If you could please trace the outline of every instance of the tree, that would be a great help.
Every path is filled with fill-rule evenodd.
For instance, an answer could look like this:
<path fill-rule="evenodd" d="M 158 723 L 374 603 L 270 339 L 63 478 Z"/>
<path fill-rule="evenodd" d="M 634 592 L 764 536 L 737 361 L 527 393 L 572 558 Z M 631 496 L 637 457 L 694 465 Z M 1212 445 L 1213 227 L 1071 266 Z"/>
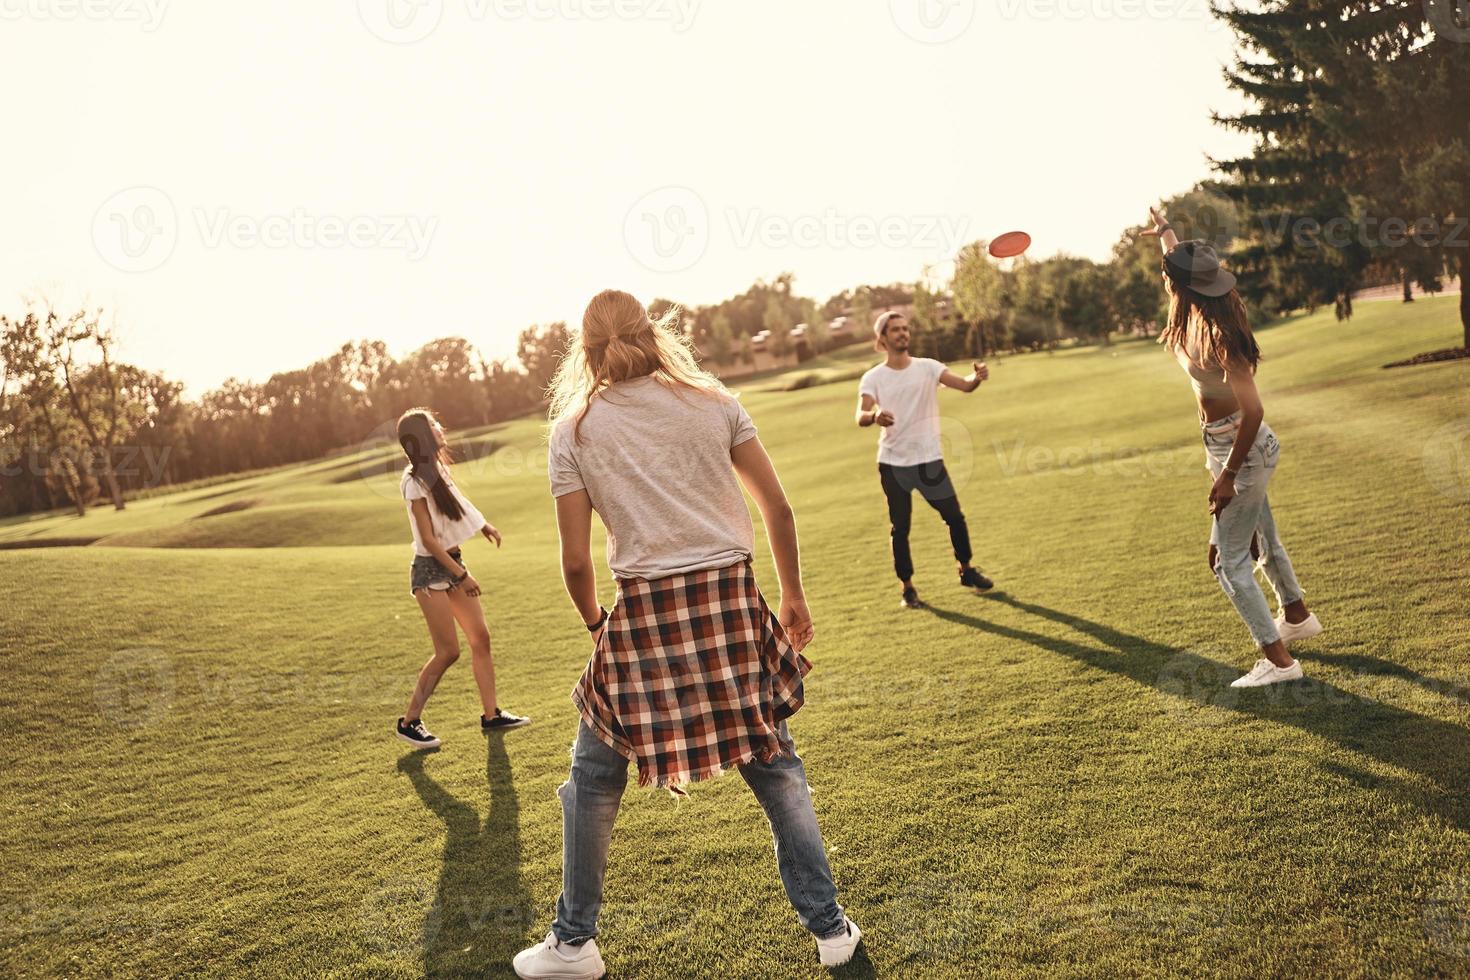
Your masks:
<path fill-rule="evenodd" d="M 112 503 L 117 510 L 125 510 L 125 500 L 116 471 L 116 452 L 134 433 L 142 420 L 142 406 L 129 399 L 129 389 L 124 381 L 137 369 L 113 363 L 114 336 L 101 325 L 101 312 L 76 311 L 64 321 L 51 309 L 44 318 L 45 354 L 56 373 L 73 421 L 84 436 L 94 462 L 99 465 Z"/>
<path fill-rule="evenodd" d="M 1470 216 L 1470 74 L 1470 48 L 1459 35 L 1465 26 L 1446 22 L 1456 5 L 1446 0 L 1365 4 L 1351 0 L 1252 0 L 1219 10 L 1246 52 L 1226 75 L 1231 85 L 1255 103 L 1250 111 L 1216 120 L 1257 137 L 1252 156 L 1215 164 L 1227 178 L 1222 190 L 1245 208 L 1253 226 L 1235 260 L 1251 274 L 1243 282 L 1242 294 L 1280 310 L 1332 301 L 1341 319 L 1351 315 L 1352 292 L 1377 270 L 1391 270 L 1388 281 L 1409 277 L 1431 291 L 1440 288 L 1442 275 L 1465 274 L 1467 249 L 1453 231 Z M 1466 345 L 1470 347 L 1470 299 L 1462 292 L 1461 317 Z M 1401 232 L 1422 222 L 1435 231 L 1433 237 L 1405 237 Z M 1384 227 L 1389 220 L 1400 223 L 1396 232 Z"/>
<path fill-rule="evenodd" d="M 724 312 L 718 312 L 713 318 L 704 339 L 704 348 L 715 363 L 720 364 L 728 363 L 731 359 L 733 340 L 733 333 L 729 318 Z"/>
<path fill-rule="evenodd" d="M 804 338 L 810 350 L 816 354 L 824 353 L 831 345 L 831 333 L 828 319 L 821 305 L 812 300 L 803 300 L 805 331 Z"/>
<path fill-rule="evenodd" d="M 535 390 L 544 393 L 554 374 L 557 366 L 570 343 L 571 335 L 564 322 L 555 322 L 544 328 L 530 327 L 520 333 L 517 348 L 517 357 Z"/>
<path fill-rule="evenodd" d="M 974 242 L 963 247 L 959 253 L 950 289 L 956 312 L 972 326 L 971 343 L 977 357 L 983 357 L 1009 343 L 1012 314 L 1016 299 L 1013 290 L 1013 275 L 1004 272 L 991 259 L 985 242 Z"/>
<path fill-rule="evenodd" d="M 767 350 L 777 357 L 784 356 L 791 349 L 791 340 L 790 336 L 792 324 L 785 309 L 785 305 L 777 295 L 769 295 L 762 320 L 763 329 L 769 331 Z"/>

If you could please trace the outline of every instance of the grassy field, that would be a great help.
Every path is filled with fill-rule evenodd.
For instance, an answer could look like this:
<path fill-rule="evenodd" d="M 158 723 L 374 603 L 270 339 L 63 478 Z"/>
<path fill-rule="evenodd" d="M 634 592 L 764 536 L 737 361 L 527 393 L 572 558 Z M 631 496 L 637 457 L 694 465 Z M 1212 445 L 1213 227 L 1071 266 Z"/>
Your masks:
<path fill-rule="evenodd" d="M 1363 305 L 1348 324 L 1313 315 L 1263 330 L 1261 386 L 1283 449 L 1272 500 L 1282 534 L 1326 633 L 1298 648 L 1308 681 L 1256 692 L 1224 686 L 1254 660 L 1250 641 L 1205 565 L 1208 484 L 1186 379 L 1150 342 L 1004 358 L 978 394 L 940 393 L 950 462 L 993 595 L 978 598 L 956 586 L 942 522 L 918 504 L 913 545 L 929 613 L 899 610 L 870 431 L 851 426 L 858 351 L 820 364 L 816 385 L 793 391 L 766 377 L 744 394 L 796 507 L 817 634 L 805 708 L 793 721 L 843 899 L 868 939 L 846 976 L 1470 975 L 1470 520 L 1470 361 L 1386 371 L 1380 365 L 1457 339 L 1455 299 Z M 465 558 L 485 586 L 505 707 L 535 716 L 534 726 L 485 743 L 467 659 L 449 672 L 425 719 L 446 742 L 437 754 L 413 755 L 389 733 L 429 645 L 407 585 L 408 531 L 387 446 L 75 517 L 50 515 L 0 524 L 0 545 L 89 540 L 94 546 L 0 550 L 5 670 L 0 971 L 8 975 L 506 976 L 512 952 L 545 934 L 560 881 L 560 784 L 577 721 L 567 696 L 588 655 L 585 633 L 561 590 L 539 424 L 526 420 L 468 435 L 486 454 L 461 468 L 461 483 L 506 536 L 503 551 L 472 543 Z M 613 977 L 820 977 L 814 947 L 784 902 L 762 814 L 739 778 L 701 783 L 687 801 L 630 789 L 614 838 L 601 943 Z M 762 543 L 757 569 L 774 599 L 775 583 Z"/>

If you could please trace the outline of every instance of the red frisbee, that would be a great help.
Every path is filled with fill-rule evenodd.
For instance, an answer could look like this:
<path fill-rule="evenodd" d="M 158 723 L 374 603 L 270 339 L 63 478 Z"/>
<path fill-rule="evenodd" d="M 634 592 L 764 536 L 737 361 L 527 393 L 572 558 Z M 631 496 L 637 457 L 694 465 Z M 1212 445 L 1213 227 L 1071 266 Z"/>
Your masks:
<path fill-rule="evenodd" d="M 1002 234 L 991 241 L 989 245 L 989 253 L 996 258 L 1011 258 L 1022 254 L 1030 247 L 1032 240 L 1030 235 L 1021 231 L 1013 231 Z"/>

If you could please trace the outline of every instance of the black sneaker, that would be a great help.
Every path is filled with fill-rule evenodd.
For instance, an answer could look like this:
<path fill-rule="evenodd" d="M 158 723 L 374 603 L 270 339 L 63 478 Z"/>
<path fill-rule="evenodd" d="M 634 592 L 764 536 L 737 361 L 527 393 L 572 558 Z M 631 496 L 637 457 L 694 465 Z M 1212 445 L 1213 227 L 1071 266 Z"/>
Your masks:
<path fill-rule="evenodd" d="M 505 712 L 497 707 L 496 713 L 493 717 L 487 718 L 481 715 L 481 724 L 482 732 L 487 732 L 511 729 L 528 725 L 532 719 L 526 717 L 516 716 Z"/>
<path fill-rule="evenodd" d="M 970 587 L 982 591 L 990 590 L 993 586 L 993 581 L 976 569 L 968 568 L 960 573 L 960 585 Z"/>
<path fill-rule="evenodd" d="M 912 587 L 908 587 L 903 590 L 901 601 L 901 607 L 909 609 L 921 609 L 926 608 L 922 600 L 919 599 L 916 589 Z"/>
<path fill-rule="evenodd" d="M 404 718 L 400 717 L 397 722 L 396 733 L 399 738 L 419 748 L 436 748 L 440 746 L 441 740 L 427 731 L 419 718 L 407 723 Z"/>

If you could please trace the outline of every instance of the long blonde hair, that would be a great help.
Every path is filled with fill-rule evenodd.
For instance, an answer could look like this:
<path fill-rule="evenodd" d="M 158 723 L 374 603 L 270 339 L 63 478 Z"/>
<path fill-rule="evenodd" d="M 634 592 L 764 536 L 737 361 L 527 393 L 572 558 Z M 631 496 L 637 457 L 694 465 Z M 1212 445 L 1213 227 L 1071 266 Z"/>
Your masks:
<path fill-rule="evenodd" d="M 604 290 L 588 303 L 580 331 L 574 335 L 548 387 L 550 424 L 553 429 L 566 419 L 575 418 L 574 437 L 580 442 L 580 427 L 593 399 L 618 382 L 651 375 L 666 387 L 706 393 L 730 394 L 719 379 L 699 366 L 692 345 L 679 328 L 680 309 L 673 307 L 655 322 L 635 296 L 621 290 Z"/>

